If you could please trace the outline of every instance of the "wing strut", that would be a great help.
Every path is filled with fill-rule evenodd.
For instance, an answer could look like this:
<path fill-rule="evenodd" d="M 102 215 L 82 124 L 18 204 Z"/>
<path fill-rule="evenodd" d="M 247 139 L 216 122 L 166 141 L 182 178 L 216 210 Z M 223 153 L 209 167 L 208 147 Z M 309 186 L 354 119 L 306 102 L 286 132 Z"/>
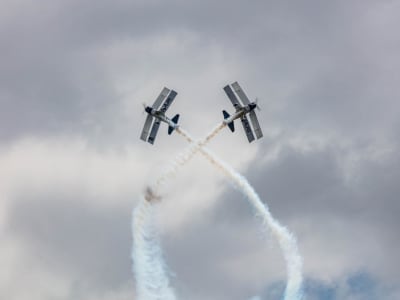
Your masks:
<path fill-rule="evenodd" d="M 246 105 L 250 104 L 250 102 L 248 98 L 238 83 L 239 82 L 234 82 L 232 85 L 233 88 L 239 97 L 242 101 L 244 105 Z"/>
<path fill-rule="evenodd" d="M 141 136 L 140 138 L 144 141 L 147 141 L 147 137 L 148 137 L 151 124 L 152 124 L 153 118 L 154 117 L 149 114 L 148 114 L 142 131 Z"/>
<path fill-rule="evenodd" d="M 168 88 L 164 87 L 160 94 L 159 95 L 156 99 L 152 107 L 153 108 L 157 110 L 160 106 L 162 102 L 167 96 L 170 91 Z"/>
<path fill-rule="evenodd" d="M 264 136 L 263 135 L 262 131 L 257 118 L 255 111 L 254 110 L 249 113 L 249 116 L 254 129 L 254 131 L 256 135 L 257 139 L 259 139 Z"/>
<path fill-rule="evenodd" d="M 233 92 L 230 86 L 228 85 L 227 84 L 224 88 L 224 90 L 228 97 L 231 101 L 233 105 L 235 108 L 243 106 L 239 103 L 239 102 L 237 98 Z"/>
<path fill-rule="evenodd" d="M 246 116 L 244 114 L 241 118 L 241 121 L 245 132 L 249 142 L 250 143 L 255 139 L 254 136 L 253 132 Z"/>
<path fill-rule="evenodd" d="M 161 107 L 160 111 L 165 113 L 172 103 L 175 98 L 177 94 L 177 92 L 173 90 L 172 89 L 169 95 L 164 102 Z"/>
<path fill-rule="evenodd" d="M 151 130 L 150 137 L 149 135 L 148 141 L 150 144 L 154 144 L 155 139 L 157 135 L 159 127 L 160 127 L 160 120 L 156 119 Z"/>

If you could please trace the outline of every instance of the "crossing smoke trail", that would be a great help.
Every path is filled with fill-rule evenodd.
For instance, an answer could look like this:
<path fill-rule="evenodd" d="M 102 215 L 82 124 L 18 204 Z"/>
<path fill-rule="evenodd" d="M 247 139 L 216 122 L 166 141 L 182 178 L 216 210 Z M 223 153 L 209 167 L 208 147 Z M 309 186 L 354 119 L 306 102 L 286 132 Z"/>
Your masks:
<path fill-rule="evenodd" d="M 197 143 L 193 143 L 188 147 L 172 161 L 170 165 L 157 179 L 154 184 L 148 187 L 133 212 L 132 217 L 133 248 L 132 250 L 133 270 L 136 279 L 137 293 L 138 300 L 175 300 L 176 298 L 174 291 L 170 285 L 166 268 L 153 218 L 154 216 L 152 203 L 162 199 L 158 196 L 160 188 L 165 184 L 167 180 L 173 178 L 177 171 L 191 159 L 201 147 L 205 145 L 224 127 L 224 123 L 214 128 L 206 138 Z"/>
<path fill-rule="evenodd" d="M 139 299 L 147 300 L 154 299 L 176 299 L 169 284 L 161 254 L 161 250 L 158 244 L 158 240 L 156 235 L 151 239 L 144 227 L 140 226 L 140 222 L 135 222 L 136 217 L 136 211 L 140 215 L 140 209 L 144 204 L 141 202 L 150 202 L 145 205 L 151 206 L 150 205 L 151 200 L 155 199 L 155 192 L 165 183 L 167 179 L 175 175 L 179 168 L 185 164 L 199 151 L 216 167 L 222 171 L 231 181 L 232 184 L 236 187 L 247 197 L 249 201 L 256 210 L 258 215 L 262 220 L 264 225 L 267 225 L 273 235 L 276 237 L 281 248 L 286 262 L 288 279 L 285 291 L 284 300 L 300 300 L 302 297 L 302 260 L 298 250 L 295 237 L 271 215 L 267 206 L 262 202 L 252 186 L 248 182 L 245 178 L 216 156 L 204 147 L 226 124 L 220 124 L 204 139 L 196 142 L 187 132 L 180 128 L 176 131 L 192 144 L 176 158 L 172 163 L 169 169 L 164 172 L 158 179 L 153 187 L 148 188 L 146 196 L 148 201 L 142 200 L 134 211 L 133 218 L 134 250 L 132 256 L 135 263 L 135 271 L 138 288 Z M 149 211 L 142 211 L 142 219 L 150 218 Z M 151 278 L 161 280 L 156 288 L 153 287 L 154 283 Z M 153 298 L 143 297 L 139 295 L 154 295 Z M 138 242 L 135 237 L 137 233 L 139 235 Z M 153 293 L 156 289 L 160 294 Z"/>
<path fill-rule="evenodd" d="M 176 156 L 174 160 L 172 160 L 169 166 L 157 179 L 155 183 L 151 188 L 152 190 L 157 191 L 165 184 L 167 180 L 175 176 L 178 171 L 180 167 L 184 166 L 188 161 L 192 159 L 195 154 L 200 150 L 226 126 L 223 122 L 217 126 L 203 139 L 196 142 L 180 127 L 177 128 L 176 131 L 183 136 L 189 141 L 190 141 L 190 145 L 182 152 Z"/>

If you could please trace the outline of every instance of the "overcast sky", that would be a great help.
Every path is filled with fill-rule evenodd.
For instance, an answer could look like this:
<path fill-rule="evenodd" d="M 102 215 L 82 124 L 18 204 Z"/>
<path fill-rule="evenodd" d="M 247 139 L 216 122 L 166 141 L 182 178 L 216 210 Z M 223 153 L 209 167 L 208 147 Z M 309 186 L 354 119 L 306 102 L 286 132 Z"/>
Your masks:
<path fill-rule="evenodd" d="M 131 272 L 131 212 L 145 187 L 187 143 L 178 135 L 167 136 L 165 123 L 161 128 L 154 147 L 139 140 L 144 118 L 142 102 L 151 104 L 165 85 L 179 93 L 168 114 L 181 113 L 180 125 L 197 137 L 205 136 L 222 118 L 221 110 L 234 110 L 221 88 L 237 80 L 251 99 L 259 98 L 259 116 L 264 138 L 249 145 L 240 126 L 234 135 L 225 129 L 208 146 L 247 177 L 275 217 L 296 235 L 304 263 L 306 300 L 394 300 L 400 298 L 399 241 L 400 118 L 399 89 L 400 67 L 400 3 L 396 1 L 316 1 L 249 1 L 69 0 L 2 0 L 0 9 L 0 298 L 10 300 L 135 299 L 134 277 Z M 166 260 L 173 276 L 172 282 L 180 299 L 246 299 L 259 294 L 264 299 L 281 299 L 286 277 L 283 258 L 275 239 L 261 229 L 245 199 L 201 157 L 195 157 L 165 189 L 157 215 Z"/>

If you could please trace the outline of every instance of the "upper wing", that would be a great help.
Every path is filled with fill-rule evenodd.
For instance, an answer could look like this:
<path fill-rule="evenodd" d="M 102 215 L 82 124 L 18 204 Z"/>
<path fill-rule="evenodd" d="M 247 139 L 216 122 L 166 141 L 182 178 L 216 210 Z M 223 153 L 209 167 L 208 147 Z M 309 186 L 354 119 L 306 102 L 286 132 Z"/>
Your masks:
<path fill-rule="evenodd" d="M 164 102 L 160 110 L 160 111 L 165 113 L 172 103 L 175 98 L 177 94 L 177 92 L 173 90 L 172 89 L 169 95 Z"/>
<path fill-rule="evenodd" d="M 152 116 L 149 114 L 148 114 L 142 131 L 140 139 L 141 138 L 143 141 L 147 141 L 147 138 L 149 134 L 149 130 L 153 120 L 153 116 Z"/>
<path fill-rule="evenodd" d="M 168 88 L 164 87 L 163 89 L 152 106 L 152 108 L 156 109 L 157 110 L 160 106 L 162 102 L 167 96 L 170 91 Z"/>
<path fill-rule="evenodd" d="M 239 85 L 238 82 L 234 82 L 232 85 L 232 86 L 239 97 L 242 101 L 244 105 L 246 105 L 250 104 L 250 102 L 248 98 L 245 94 L 242 89 Z"/>
<path fill-rule="evenodd" d="M 247 118 L 244 114 L 241 118 L 241 121 L 247 137 L 250 144 L 255 138 Z"/>
<path fill-rule="evenodd" d="M 160 124 L 160 120 L 158 119 L 156 119 L 151 130 L 150 137 L 149 135 L 148 141 L 149 143 L 154 144 L 155 139 L 157 135 Z"/>
<path fill-rule="evenodd" d="M 257 118 L 256 114 L 254 110 L 252 110 L 249 114 L 251 122 L 253 126 L 257 139 L 259 139 L 264 136 L 263 135 L 262 131 Z"/>
<path fill-rule="evenodd" d="M 230 86 L 228 85 L 227 85 L 223 88 L 228 97 L 231 101 L 235 108 L 238 106 L 242 107 L 241 106 L 241 105 L 238 100 L 234 93 L 233 92 Z"/>

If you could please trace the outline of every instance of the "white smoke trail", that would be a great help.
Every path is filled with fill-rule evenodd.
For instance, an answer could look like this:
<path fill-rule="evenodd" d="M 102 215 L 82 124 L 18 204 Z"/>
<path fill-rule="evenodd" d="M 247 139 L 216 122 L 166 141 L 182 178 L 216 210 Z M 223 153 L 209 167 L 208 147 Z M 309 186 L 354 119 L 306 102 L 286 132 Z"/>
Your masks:
<path fill-rule="evenodd" d="M 132 213 L 132 223 L 133 245 L 132 253 L 133 269 L 136 278 L 137 294 L 138 299 L 143 300 L 175 300 L 176 298 L 174 291 L 170 285 L 166 269 L 166 265 L 163 258 L 158 236 L 154 223 L 153 207 L 152 203 L 160 200 L 159 191 L 163 185 L 177 173 L 180 167 L 184 166 L 198 151 L 200 146 L 206 145 L 225 125 L 221 124 L 216 127 L 210 132 L 205 139 L 197 143 L 193 143 L 174 159 L 166 170 L 156 179 L 155 183 L 147 188 L 145 193 Z"/>
<path fill-rule="evenodd" d="M 176 130 L 192 144 L 173 160 L 170 167 L 158 178 L 153 186 L 147 189 L 147 193 L 145 197 L 148 201 L 142 199 L 138 206 L 134 212 L 133 230 L 134 240 L 134 249 L 132 256 L 135 265 L 134 269 L 138 288 L 138 298 L 142 300 L 165 299 L 176 299 L 172 289 L 169 286 L 169 281 L 165 269 L 165 264 L 162 258 L 161 251 L 156 233 L 151 231 L 152 226 L 152 218 L 151 211 L 145 207 L 151 207 L 151 202 L 159 197 L 157 195 L 160 187 L 164 185 L 166 181 L 176 174 L 179 168 L 183 166 L 199 151 L 215 166 L 223 172 L 240 191 L 247 197 L 262 219 L 264 224 L 268 226 L 272 233 L 277 239 L 282 250 L 286 262 L 288 279 L 285 291 L 284 300 L 300 300 L 302 297 L 302 260 L 298 250 L 295 237 L 283 226 L 276 220 L 272 216 L 267 206 L 262 202 L 252 186 L 248 182 L 245 178 L 216 156 L 204 147 L 226 124 L 220 124 L 208 135 L 202 140 L 196 142 L 187 132 L 180 128 Z"/>
<path fill-rule="evenodd" d="M 302 271 L 302 259 L 299 253 L 296 240 L 292 233 L 287 228 L 283 226 L 275 219 L 274 219 L 267 206 L 262 201 L 254 189 L 244 177 L 215 155 L 200 144 L 202 143 L 196 143 L 197 147 L 196 149 L 202 153 L 212 164 L 222 171 L 241 192 L 247 197 L 249 201 L 256 210 L 262 219 L 264 224 L 268 226 L 274 236 L 276 237 L 281 248 L 286 262 L 288 280 L 286 286 L 284 300 L 300 300 L 302 297 L 302 284 L 303 280 Z M 194 143 L 194 139 L 187 133 L 182 130 L 180 132 L 189 142 Z"/>
<path fill-rule="evenodd" d="M 136 208 L 134 209 L 132 219 L 133 243 L 134 245 L 132 253 L 132 258 L 134 262 L 133 271 L 136 277 L 137 297 L 142 300 L 175 300 L 176 298 L 173 290 L 170 285 L 166 270 L 156 229 L 154 228 L 153 215 L 153 207 L 149 201 L 141 198 Z"/>
<path fill-rule="evenodd" d="M 164 170 L 151 187 L 152 191 L 158 192 L 162 186 L 166 183 L 166 181 L 174 177 L 178 171 L 180 167 L 184 166 L 187 162 L 191 160 L 197 152 L 201 149 L 225 127 L 225 124 L 221 123 L 212 130 L 210 132 L 204 139 L 195 142 L 188 133 L 179 127 L 175 130 L 180 134 L 188 141 L 190 142 L 190 145 L 173 159 L 168 167 L 168 169 Z"/>

